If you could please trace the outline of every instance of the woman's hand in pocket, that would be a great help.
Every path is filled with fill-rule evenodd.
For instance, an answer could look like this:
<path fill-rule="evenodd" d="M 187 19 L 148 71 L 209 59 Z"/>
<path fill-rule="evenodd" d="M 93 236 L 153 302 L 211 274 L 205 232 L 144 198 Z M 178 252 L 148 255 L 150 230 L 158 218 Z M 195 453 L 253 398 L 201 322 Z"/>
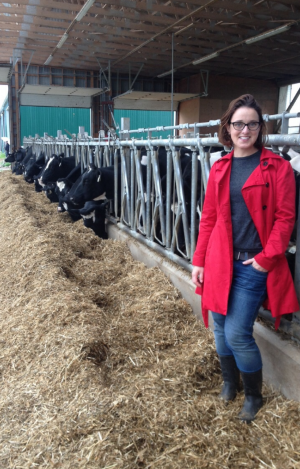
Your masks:
<path fill-rule="evenodd" d="M 252 264 L 253 268 L 259 271 L 264 272 L 268 272 L 267 270 L 262 267 L 256 262 L 255 258 L 250 258 L 252 259 L 249 259 L 243 262 L 244 265 L 247 265 Z"/>

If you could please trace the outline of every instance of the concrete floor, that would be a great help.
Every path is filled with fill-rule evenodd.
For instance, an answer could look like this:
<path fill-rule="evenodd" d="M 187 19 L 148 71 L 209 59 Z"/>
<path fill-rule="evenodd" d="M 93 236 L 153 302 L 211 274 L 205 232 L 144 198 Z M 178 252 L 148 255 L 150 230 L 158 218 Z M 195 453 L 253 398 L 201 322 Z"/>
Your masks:
<path fill-rule="evenodd" d="M 264 380 L 267 384 L 281 392 L 285 397 L 296 401 L 300 401 L 300 348 L 289 340 L 284 340 L 282 334 L 273 331 L 260 323 L 255 323 L 254 332 L 255 338 L 262 354 L 263 364 L 263 374 Z M 191 280 L 190 273 L 184 271 L 176 267 L 176 265 L 158 254 L 146 246 L 138 242 L 133 238 L 119 229 L 117 225 L 108 222 L 107 228 L 109 238 L 121 240 L 125 242 L 128 246 L 134 259 L 142 262 L 149 267 L 157 267 L 161 269 L 191 306 L 196 317 L 202 320 L 201 314 L 200 297 L 194 293 L 195 288 Z M 212 322 L 210 317 L 210 327 Z"/>

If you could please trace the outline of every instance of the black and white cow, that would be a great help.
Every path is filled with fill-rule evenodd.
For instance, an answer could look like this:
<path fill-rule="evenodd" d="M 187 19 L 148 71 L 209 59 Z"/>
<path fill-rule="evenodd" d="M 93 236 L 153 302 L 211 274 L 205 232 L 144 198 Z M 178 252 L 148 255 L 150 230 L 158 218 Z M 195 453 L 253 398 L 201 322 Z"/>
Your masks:
<path fill-rule="evenodd" d="M 83 206 L 84 203 L 90 201 L 107 200 L 105 199 L 114 200 L 114 166 L 111 166 L 103 168 L 98 168 L 91 164 L 83 175 L 79 184 L 71 189 L 68 195 L 69 201 L 77 205 Z M 121 171 L 119 165 L 118 170 L 118 194 L 120 194 L 121 188 Z"/>
<path fill-rule="evenodd" d="M 87 228 L 91 228 L 98 237 L 105 239 L 109 239 L 105 227 L 105 222 L 106 208 L 109 203 L 108 199 L 107 201 L 90 201 L 85 203 L 84 207 L 79 210 L 80 214 L 83 219 L 84 224 Z"/>
<path fill-rule="evenodd" d="M 19 162 L 23 161 L 27 154 L 27 150 L 21 147 L 15 152 L 15 161 L 18 162 Z M 32 153 L 32 148 L 30 147 L 31 152 L 29 153 Z"/>
<path fill-rule="evenodd" d="M 45 167 L 41 176 L 40 181 L 41 185 L 43 185 L 56 182 L 58 179 L 66 177 L 71 171 L 71 170 L 75 168 L 75 157 L 69 157 L 65 158 L 63 153 L 59 155 L 52 155 L 48 161 Z"/>
<path fill-rule="evenodd" d="M 46 165 L 46 163 L 45 163 L 38 174 L 33 176 L 33 179 L 36 193 L 37 192 L 42 192 L 43 188 L 44 187 L 40 184 L 40 180 Z"/>
<path fill-rule="evenodd" d="M 8 163 L 12 163 L 15 162 L 15 152 L 11 152 L 13 153 L 9 153 L 9 155 L 3 160 Z"/>
<path fill-rule="evenodd" d="M 37 176 L 41 171 L 45 165 L 45 156 L 43 152 L 41 152 L 38 158 L 31 161 L 26 165 L 23 174 L 25 181 L 29 183 L 34 183 L 34 176 Z"/>
<path fill-rule="evenodd" d="M 72 173 L 70 177 L 64 179 L 64 183 L 60 184 L 60 188 L 56 186 L 56 191 L 59 196 L 59 200 L 58 211 L 61 212 L 67 211 L 72 219 L 73 221 L 77 221 L 81 219 L 81 216 L 78 210 L 84 207 L 84 202 L 79 203 L 75 203 L 71 200 L 74 193 L 76 193 L 77 188 L 80 184 L 84 174 L 85 174 L 86 170 L 75 180 L 75 176 L 78 172 L 78 168 L 71 172 Z M 76 181 L 72 184 L 72 179 Z M 57 183 L 59 184 L 60 179 Z"/>
<path fill-rule="evenodd" d="M 45 184 L 42 187 L 42 191 L 44 192 L 48 199 L 51 203 L 55 203 L 59 202 L 59 198 L 56 193 L 56 183 L 54 182 L 55 183 L 49 182 L 51 183 Z"/>
<path fill-rule="evenodd" d="M 33 148 L 29 147 L 25 149 L 21 147 L 13 154 L 14 161 L 12 165 L 12 173 L 16 174 L 17 175 L 22 175 L 24 170 L 24 167 L 32 156 L 32 149 Z"/>
<path fill-rule="evenodd" d="M 56 181 L 56 186 L 55 191 L 58 197 L 59 201 L 58 211 L 64 211 L 65 209 L 63 205 L 63 202 L 67 202 L 66 198 L 71 189 L 74 184 L 79 184 L 79 180 L 82 176 L 81 171 L 81 163 L 79 163 L 65 178 L 61 178 Z"/>

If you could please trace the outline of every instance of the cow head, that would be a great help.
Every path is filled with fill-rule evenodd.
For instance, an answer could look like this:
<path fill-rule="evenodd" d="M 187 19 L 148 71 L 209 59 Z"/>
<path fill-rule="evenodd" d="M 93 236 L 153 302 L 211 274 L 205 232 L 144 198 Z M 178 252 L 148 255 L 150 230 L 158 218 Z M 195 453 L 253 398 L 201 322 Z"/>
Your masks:
<path fill-rule="evenodd" d="M 22 148 L 19 148 L 15 154 L 15 161 L 17 162 L 21 162 L 24 158 L 26 155 L 26 150 Z"/>
<path fill-rule="evenodd" d="M 83 175 L 80 182 L 77 186 L 74 191 L 70 190 L 70 199 L 74 204 L 81 205 L 88 201 L 95 200 L 99 200 L 99 198 L 105 199 L 105 188 L 104 184 L 102 180 L 102 169 L 98 168 L 91 164 Z"/>
<path fill-rule="evenodd" d="M 35 179 L 34 177 L 38 175 L 42 169 L 45 163 L 45 156 L 41 155 L 36 161 L 31 164 L 27 165 L 24 172 L 24 178 L 27 182 L 32 183 L 33 183 Z"/>
<path fill-rule="evenodd" d="M 47 197 L 50 201 L 51 202 L 58 202 L 58 197 L 55 191 L 56 184 L 54 183 L 49 183 L 43 187 L 43 191 L 44 191 Z"/>
<path fill-rule="evenodd" d="M 45 168 L 44 172 L 42 176 L 42 181 L 40 181 L 44 184 L 57 180 L 57 176 L 59 173 L 59 168 L 64 157 L 63 153 L 59 155 L 58 156 L 54 154 L 49 159 Z"/>
<path fill-rule="evenodd" d="M 9 154 L 5 159 L 4 161 L 7 162 L 11 163 L 15 161 L 15 153 L 9 153 Z"/>

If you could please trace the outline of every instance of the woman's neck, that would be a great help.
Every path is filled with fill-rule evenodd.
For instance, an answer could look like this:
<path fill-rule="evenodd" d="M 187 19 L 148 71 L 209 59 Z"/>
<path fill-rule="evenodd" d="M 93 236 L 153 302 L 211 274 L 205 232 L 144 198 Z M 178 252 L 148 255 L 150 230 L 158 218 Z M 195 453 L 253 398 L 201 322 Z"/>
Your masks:
<path fill-rule="evenodd" d="M 257 148 L 253 147 L 250 149 L 246 149 L 234 148 L 234 157 L 240 158 L 249 156 L 257 152 L 258 150 Z"/>

